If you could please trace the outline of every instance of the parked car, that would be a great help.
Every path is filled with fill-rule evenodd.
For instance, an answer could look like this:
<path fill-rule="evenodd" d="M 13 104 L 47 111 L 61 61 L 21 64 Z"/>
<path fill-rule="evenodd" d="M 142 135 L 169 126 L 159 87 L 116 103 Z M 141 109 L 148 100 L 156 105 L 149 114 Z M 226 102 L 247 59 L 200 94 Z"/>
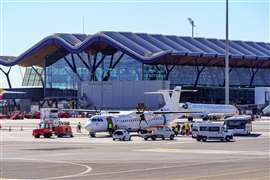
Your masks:
<path fill-rule="evenodd" d="M 127 140 L 130 141 L 131 139 L 130 133 L 126 130 L 124 129 L 119 129 L 115 131 L 114 130 L 113 137 L 113 141 L 118 140 L 116 139 L 123 141 Z"/>
<path fill-rule="evenodd" d="M 225 141 L 223 140 L 229 141 L 233 139 L 233 132 L 229 130 L 226 129 L 223 123 L 203 122 L 205 123 L 202 123 L 198 124 L 198 128 L 197 137 L 196 136 L 197 141 L 201 141 L 201 140 L 205 142 L 205 141 L 210 140 L 216 140 Z"/>
<path fill-rule="evenodd" d="M 166 126 L 152 126 L 154 127 L 147 128 L 140 131 L 139 134 L 140 137 L 144 138 L 144 140 L 153 139 L 151 140 L 156 140 L 158 138 L 162 138 L 160 139 L 165 140 L 166 138 L 170 138 L 168 139 L 173 140 L 175 136 L 175 134 L 170 127 Z"/>

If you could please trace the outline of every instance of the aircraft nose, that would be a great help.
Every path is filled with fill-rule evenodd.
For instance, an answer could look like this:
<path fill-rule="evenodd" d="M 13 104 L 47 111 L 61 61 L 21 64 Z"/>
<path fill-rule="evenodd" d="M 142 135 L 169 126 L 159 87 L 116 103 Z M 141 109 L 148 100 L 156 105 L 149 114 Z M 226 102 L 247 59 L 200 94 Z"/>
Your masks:
<path fill-rule="evenodd" d="M 91 121 L 87 121 L 85 124 L 85 126 L 84 126 L 86 130 L 91 131 L 92 127 L 92 125 Z"/>

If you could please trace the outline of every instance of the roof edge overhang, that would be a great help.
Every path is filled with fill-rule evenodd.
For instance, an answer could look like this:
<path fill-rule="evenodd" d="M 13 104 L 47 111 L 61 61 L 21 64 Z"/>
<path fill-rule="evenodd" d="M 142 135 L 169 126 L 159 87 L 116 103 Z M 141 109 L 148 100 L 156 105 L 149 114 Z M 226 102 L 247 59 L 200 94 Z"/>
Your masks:
<path fill-rule="evenodd" d="M 64 51 L 63 56 L 65 53 L 80 53 L 86 51 L 93 46 L 98 43 L 103 43 L 110 47 L 114 48 L 143 63 L 148 64 L 155 64 L 160 63 L 169 64 L 167 60 L 172 58 L 179 59 L 201 59 L 201 65 L 216 66 L 224 66 L 224 63 L 221 61 L 225 58 L 223 54 L 205 53 L 204 54 L 197 52 L 180 52 L 182 51 L 175 52 L 172 50 L 160 50 L 159 52 L 147 54 L 140 54 L 131 48 L 125 45 L 109 36 L 105 32 L 101 32 L 88 37 L 79 44 L 72 45 L 56 34 L 47 37 L 40 41 L 29 49 L 16 58 L 12 58 L 8 60 L 6 58 L 0 57 L 0 65 L 9 66 L 18 65 L 26 67 L 35 65 L 43 67 L 45 65 L 44 61 L 49 55 L 54 53 L 60 49 Z M 248 55 L 244 56 L 240 56 L 231 54 L 230 57 L 232 61 L 231 65 L 237 67 L 252 67 L 257 64 L 260 65 L 261 61 L 265 61 L 265 65 L 259 66 L 262 68 L 270 68 L 270 57 L 263 56 L 259 57 L 250 56 Z M 219 60 L 219 63 L 207 63 L 209 59 L 214 59 Z M 188 65 L 189 63 L 187 60 L 184 64 Z M 194 63 L 190 62 L 190 65 L 194 65 Z M 177 61 L 171 61 L 177 64 Z M 183 64 L 180 62 L 178 64 Z"/>

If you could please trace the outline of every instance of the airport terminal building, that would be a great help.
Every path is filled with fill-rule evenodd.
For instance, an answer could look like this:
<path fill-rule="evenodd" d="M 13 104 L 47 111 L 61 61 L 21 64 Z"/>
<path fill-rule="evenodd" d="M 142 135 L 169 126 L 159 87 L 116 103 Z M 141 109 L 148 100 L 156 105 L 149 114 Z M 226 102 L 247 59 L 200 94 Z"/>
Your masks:
<path fill-rule="evenodd" d="M 160 98 L 144 96 L 143 92 L 172 88 L 176 86 L 181 86 L 186 89 L 198 89 L 197 93 L 183 93 L 180 101 L 218 103 L 224 103 L 224 73 L 225 41 L 219 39 L 184 37 L 168 35 L 122 32 L 110 32 L 106 31 L 91 35 L 79 34 L 55 34 L 45 38 L 17 57 L 0 56 L 0 65 L 9 66 L 19 65 L 27 68 L 23 80 L 22 87 L 36 87 L 40 94 L 40 101 L 49 101 L 57 103 L 61 101 L 74 101 L 77 105 L 87 107 L 114 108 L 133 108 L 137 102 L 146 102 L 151 107 L 157 107 L 160 102 Z M 263 42 L 241 41 L 230 41 L 230 100 L 231 104 L 254 104 L 254 97 L 255 87 L 270 87 L 270 44 Z M 269 91 L 264 94 L 269 98 Z"/>

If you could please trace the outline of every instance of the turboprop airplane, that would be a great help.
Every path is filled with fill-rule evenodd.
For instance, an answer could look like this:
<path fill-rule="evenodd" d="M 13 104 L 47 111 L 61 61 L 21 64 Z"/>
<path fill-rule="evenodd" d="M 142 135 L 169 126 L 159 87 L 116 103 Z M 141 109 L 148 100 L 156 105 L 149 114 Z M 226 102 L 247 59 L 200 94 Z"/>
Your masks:
<path fill-rule="evenodd" d="M 179 115 L 183 113 L 187 114 L 192 113 L 197 113 L 195 112 L 191 112 L 188 110 L 182 108 L 179 104 L 180 95 L 181 91 L 181 87 L 177 86 L 174 90 L 160 90 L 156 92 L 149 92 L 145 94 L 160 94 L 163 96 L 165 104 L 161 109 L 154 111 L 147 111 L 143 108 L 137 108 L 137 111 L 121 111 L 117 114 L 111 113 L 100 113 L 102 114 L 92 116 L 86 123 L 84 127 L 88 130 L 91 137 L 95 137 L 97 132 L 107 132 L 112 133 L 112 129 L 126 129 L 134 132 L 151 126 L 160 125 L 164 125 L 173 120 L 179 117 Z"/>

